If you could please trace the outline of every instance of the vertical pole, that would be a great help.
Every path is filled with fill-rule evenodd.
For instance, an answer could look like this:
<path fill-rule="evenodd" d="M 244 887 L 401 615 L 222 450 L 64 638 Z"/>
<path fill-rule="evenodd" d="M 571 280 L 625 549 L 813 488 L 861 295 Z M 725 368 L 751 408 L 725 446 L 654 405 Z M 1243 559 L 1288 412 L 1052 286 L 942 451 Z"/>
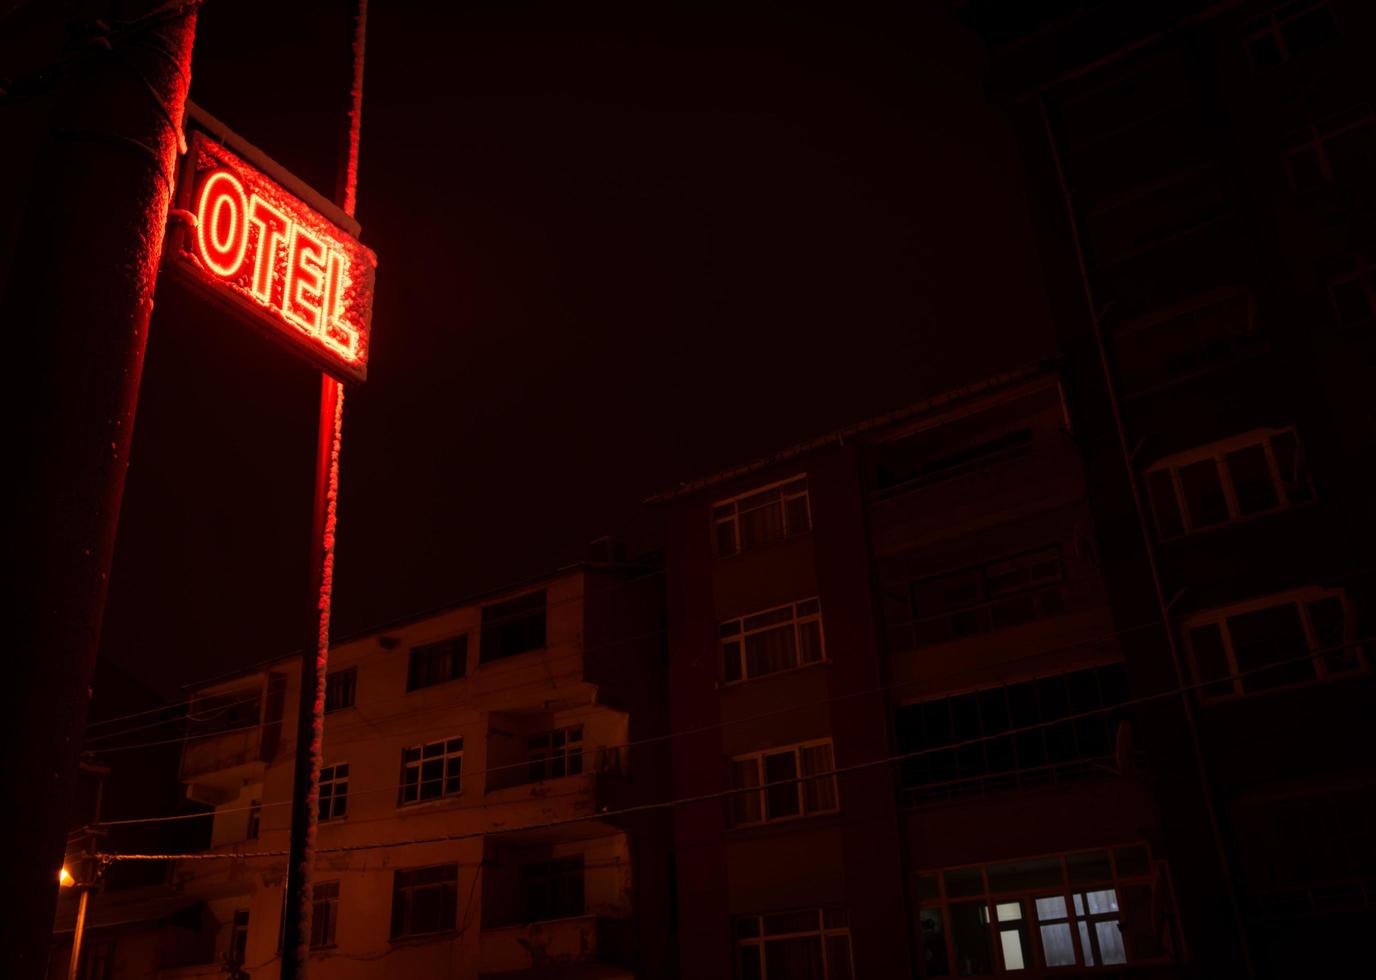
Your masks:
<path fill-rule="evenodd" d="M 1038 105 L 1045 134 L 1052 157 L 1068 222 L 1085 300 L 1116 431 L 1118 444 L 1125 466 L 1139 532 L 1144 546 L 1159 616 L 1165 634 L 1190 744 L 1192 759 L 1199 780 L 1213 845 L 1223 880 L 1231 918 L 1239 943 L 1241 974 L 1249 978 L 1255 977 L 1249 938 L 1213 796 L 1212 783 L 1199 735 L 1190 686 L 1184 670 L 1183 659 L 1171 620 L 1170 604 L 1166 597 L 1141 487 L 1124 423 L 1115 382 L 1069 188 L 1044 96 L 1038 96 Z"/>
<path fill-rule="evenodd" d="M 328 375 L 322 375 L 312 520 L 309 637 L 302 658 L 294 756 L 294 776 L 284 921 L 282 979 L 305 977 L 310 933 L 312 873 L 318 810 L 318 787 L 323 743 L 324 709 L 331 605 L 340 441 L 342 433 L 343 385 Z"/>
<path fill-rule="evenodd" d="M 303 655 L 295 753 L 295 767 L 283 929 L 283 959 L 280 980 L 297 980 L 306 977 L 312 906 L 313 857 L 318 818 L 318 789 L 323 741 L 323 721 L 331 608 L 339 465 L 344 393 L 342 384 L 328 375 L 322 375 L 321 402 L 318 432 L 310 560 L 312 609 L 308 639 Z M 336 197 L 349 216 L 355 214 L 367 6 L 367 0 L 359 0 L 354 39 L 354 69 L 350 94 L 346 143 Z"/>
<path fill-rule="evenodd" d="M 22 570 L 11 585 L 7 643 L 18 652 L 9 681 L 11 732 L 22 733 L 22 749 L 7 754 L 9 785 L 25 787 L 25 805 L 11 809 L 8 838 L 17 844 L 7 884 L 18 900 L 7 915 L 6 941 L 0 944 L 0 976 L 25 980 L 45 973 L 78 754 L 86 718 L 130 450 L 143 361 L 188 92 L 197 3 L 134 2 L 119 4 L 120 25 L 98 39 L 65 30 L 78 15 L 67 3 L 42 10 L 41 28 L 73 39 L 62 66 L 51 66 L 31 107 L 47 107 L 41 142 L 0 303 L 7 358 L 17 377 L 6 389 L 7 566 Z"/>
<path fill-rule="evenodd" d="M 68 971 L 68 980 L 77 980 L 90 889 L 86 884 L 78 883 L 80 894 Z"/>

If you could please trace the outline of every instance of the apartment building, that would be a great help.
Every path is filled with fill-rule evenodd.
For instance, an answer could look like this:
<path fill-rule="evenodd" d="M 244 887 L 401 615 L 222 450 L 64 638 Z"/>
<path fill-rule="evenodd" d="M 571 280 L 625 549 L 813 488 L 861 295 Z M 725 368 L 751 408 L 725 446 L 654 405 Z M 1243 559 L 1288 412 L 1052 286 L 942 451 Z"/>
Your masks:
<path fill-rule="evenodd" d="M 1072 407 L 1081 435 L 1110 598 L 1136 696 L 1189 686 L 1189 698 L 1156 697 L 1139 710 L 1139 734 L 1151 750 L 1186 938 L 1207 975 L 1344 975 L 1367 958 L 1363 938 L 1376 920 L 1376 776 L 1371 760 L 1373 544 L 1376 540 L 1376 438 L 1371 395 L 1376 336 L 1372 282 L 1376 81 L 1370 56 L 1376 8 L 1362 0 L 1014 4 L 968 0 L 958 10 L 990 47 L 990 82 L 1019 131 L 1053 300 L 1067 353 Z"/>
<path fill-rule="evenodd" d="M 1129 677 L 1104 578 L 1080 448 L 1056 371 L 1030 367 L 982 382 L 698 481 L 656 499 L 666 515 L 672 724 L 695 734 L 674 739 L 675 796 L 702 799 L 676 810 L 678 917 L 684 978 L 969 976 L 1016 970 L 1030 976 L 1131 968 L 1136 976 L 1172 974 L 1189 956 L 1178 928 L 1172 870 L 1159 814 L 1134 734 Z"/>
<path fill-rule="evenodd" d="M 542 579 L 339 642 L 330 651 L 311 939 L 311 974 L 328 977 L 655 977 L 664 975 L 669 861 L 666 817 L 652 810 L 622 815 L 628 806 L 666 799 L 668 788 L 663 744 L 662 575 L 652 566 L 601 562 L 569 567 Z M 223 858 L 179 862 L 172 871 L 172 891 L 199 904 L 185 950 L 165 949 L 158 977 L 191 977 L 230 961 L 255 978 L 278 974 L 293 755 L 298 668 L 294 658 L 198 690 L 191 714 L 199 720 L 185 743 L 180 772 L 189 798 L 214 808 L 211 849 Z"/>

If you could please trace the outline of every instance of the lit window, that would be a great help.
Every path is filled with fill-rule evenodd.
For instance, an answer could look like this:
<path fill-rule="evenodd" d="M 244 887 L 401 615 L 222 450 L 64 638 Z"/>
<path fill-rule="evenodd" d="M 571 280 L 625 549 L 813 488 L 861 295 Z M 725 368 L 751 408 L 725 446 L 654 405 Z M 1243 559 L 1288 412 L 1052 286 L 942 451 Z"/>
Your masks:
<path fill-rule="evenodd" d="M 1269 13 L 1248 22 L 1244 28 L 1244 44 L 1254 68 L 1260 70 L 1275 67 L 1308 50 L 1333 38 L 1338 33 L 1338 24 L 1328 2 L 1298 1 L 1278 5 Z"/>
<path fill-rule="evenodd" d="M 735 554 L 808 531 L 811 527 L 810 505 L 806 477 L 802 476 L 753 491 L 749 494 L 716 503 L 713 507 L 716 553 L 720 556 Z"/>
<path fill-rule="evenodd" d="M 458 867 L 454 864 L 408 870 L 395 871 L 390 937 L 394 939 L 452 931 L 456 927 L 458 909 L 457 894 Z"/>
<path fill-rule="evenodd" d="M 345 708 L 353 707 L 355 703 L 357 675 L 357 667 L 352 667 L 344 670 L 330 672 L 326 679 L 326 693 L 324 709 L 326 714 Z"/>
<path fill-rule="evenodd" d="M 409 651 L 407 690 L 412 691 L 448 682 L 465 676 L 467 659 L 467 633 L 440 641 L 416 646 Z"/>
<path fill-rule="evenodd" d="M 895 711 L 895 732 L 901 761 L 900 778 L 905 803 L 1099 775 L 1109 771 L 1116 753 L 1116 732 L 1123 715 L 1112 709 L 1127 699 L 1126 669 L 1119 663 L 899 706 Z"/>
<path fill-rule="evenodd" d="M 723 679 L 726 684 L 789 670 L 822 661 L 825 656 L 819 601 L 814 598 L 757 613 L 721 624 L 719 631 L 723 660 Z"/>
<path fill-rule="evenodd" d="M 1294 428 L 1258 430 L 1171 456 L 1156 463 L 1144 475 L 1159 536 L 1163 539 L 1283 509 L 1312 500 L 1314 495 L 1305 458 Z"/>
<path fill-rule="evenodd" d="M 479 655 L 479 663 L 486 663 L 525 652 L 541 649 L 546 646 L 547 636 L 546 591 L 540 590 L 513 599 L 484 606 L 481 615 L 482 622 Z"/>
<path fill-rule="evenodd" d="M 730 761 L 730 785 L 733 790 L 741 790 L 728 796 L 728 822 L 734 826 L 788 819 L 835 811 L 839 808 L 832 743 L 828 741 L 818 741 L 736 757 Z"/>
<path fill-rule="evenodd" d="M 532 736 L 527 741 L 528 777 L 531 783 L 583 773 L 583 762 L 582 725 L 562 728 Z"/>
<path fill-rule="evenodd" d="M 1026 859 L 1007 863 L 924 872 L 916 876 L 914 892 L 918 897 L 922 974 L 929 977 L 997 973 L 1063 967 L 1090 967 L 1170 961 L 1174 917 L 1161 863 L 1152 860 L 1146 845 L 1136 844 L 1116 848 Z"/>
<path fill-rule="evenodd" d="M 312 887 L 312 909 L 310 947 L 314 949 L 332 947 L 336 944 L 336 932 L 339 904 L 340 885 L 338 881 L 316 882 Z"/>
<path fill-rule="evenodd" d="M 349 763 L 339 763 L 329 766 L 323 766 L 320 771 L 319 788 L 319 821 L 323 822 L 342 818 L 347 815 L 349 767 Z"/>
<path fill-rule="evenodd" d="M 848 910 L 843 906 L 823 909 L 808 909 L 763 915 L 741 916 L 733 920 L 738 976 L 743 980 L 773 980 L 777 978 L 806 977 L 818 980 L 850 980 L 854 977 L 848 916 Z"/>
<path fill-rule="evenodd" d="M 461 790 L 461 776 L 463 739 L 458 737 L 403 749 L 402 769 L 399 805 L 406 805 L 458 794 Z"/>
<path fill-rule="evenodd" d="M 1257 600 L 1193 616 L 1182 624 L 1200 697 L 1204 700 L 1223 699 L 1359 673 L 1368 667 L 1362 647 L 1354 642 L 1356 615 L 1348 599 L 1341 591 L 1313 588 Z"/>

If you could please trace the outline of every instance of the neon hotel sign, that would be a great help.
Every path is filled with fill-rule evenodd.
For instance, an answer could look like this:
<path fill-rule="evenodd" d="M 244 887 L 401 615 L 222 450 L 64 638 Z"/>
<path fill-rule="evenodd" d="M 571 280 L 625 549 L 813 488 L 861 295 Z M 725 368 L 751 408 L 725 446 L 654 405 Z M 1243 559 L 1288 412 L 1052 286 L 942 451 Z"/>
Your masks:
<path fill-rule="evenodd" d="M 357 224 L 322 198 L 309 205 L 301 197 L 315 194 L 298 184 L 299 197 L 230 149 L 201 132 L 193 132 L 177 188 L 178 207 L 194 216 L 169 237 L 169 254 L 176 269 L 278 341 L 287 344 L 325 370 L 346 380 L 363 381 L 366 373 L 376 255 L 357 240 Z"/>

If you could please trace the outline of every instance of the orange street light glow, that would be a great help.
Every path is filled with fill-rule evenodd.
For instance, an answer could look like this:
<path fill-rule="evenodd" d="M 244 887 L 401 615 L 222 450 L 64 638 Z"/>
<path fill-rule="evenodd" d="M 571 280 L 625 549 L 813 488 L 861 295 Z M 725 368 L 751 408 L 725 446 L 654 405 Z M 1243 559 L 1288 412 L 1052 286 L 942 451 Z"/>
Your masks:
<path fill-rule="evenodd" d="M 58 874 L 58 880 L 61 887 L 70 887 L 75 884 L 75 880 L 68 870 L 65 864 L 60 870 Z"/>

